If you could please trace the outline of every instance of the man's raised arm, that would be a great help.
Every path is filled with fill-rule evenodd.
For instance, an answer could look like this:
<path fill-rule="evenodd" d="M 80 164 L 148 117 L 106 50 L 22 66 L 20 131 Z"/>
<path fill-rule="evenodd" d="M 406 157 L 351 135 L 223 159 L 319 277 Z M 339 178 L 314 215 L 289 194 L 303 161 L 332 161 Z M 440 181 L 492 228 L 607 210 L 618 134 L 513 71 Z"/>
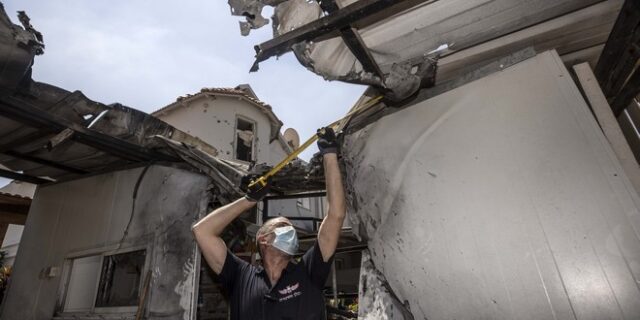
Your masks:
<path fill-rule="evenodd" d="M 342 179 L 339 167 L 337 153 L 338 146 L 334 131 L 329 128 L 318 130 L 319 137 L 318 144 L 323 160 L 328 206 L 328 212 L 321 225 L 318 234 L 318 242 L 322 255 L 324 261 L 326 262 L 332 257 L 335 252 L 339 239 L 344 219 L 346 215 L 346 204 Z"/>
<path fill-rule="evenodd" d="M 216 274 L 220 274 L 224 265 L 227 253 L 227 249 L 226 245 L 221 237 L 224 228 L 228 225 L 242 213 L 251 208 L 268 193 L 269 187 L 269 183 L 266 186 L 249 191 L 246 196 L 213 211 L 196 223 L 192 228 L 194 235 L 204 257 L 209 265 Z"/>

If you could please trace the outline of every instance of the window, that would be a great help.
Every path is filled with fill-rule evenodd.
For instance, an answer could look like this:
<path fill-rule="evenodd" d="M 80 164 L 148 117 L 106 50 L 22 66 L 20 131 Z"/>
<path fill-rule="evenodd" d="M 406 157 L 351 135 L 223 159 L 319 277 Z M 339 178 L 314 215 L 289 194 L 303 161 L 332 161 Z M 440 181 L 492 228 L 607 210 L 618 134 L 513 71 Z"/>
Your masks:
<path fill-rule="evenodd" d="M 238 117 L 236 121 L 236 134 L 235 157 L 236 159 L 249 162 L 253 161 L 253 154 L 255 135 L 255 126 L 253 122 Z"/>
<path fill-rule="evenodd" d="M 103 257 L 102 268 L 95 305 L 96 308 L 109 307 L 115 307 L 136 306 L 138 303 L 139 290 L 145 261 L 145 250 L 139 250 L 130 252 L 112 255 Z"/>
<path fill-rule="evenodd" d="M 102 256 L 98 255 L 79 258 L 71 260 L 70 267 L 71 268 L 64 307 L 65 312 L 91 311 L 93 307 L 93 299 L 97 284 L 97 279 L 99 275 Z"/>
<path fill-rule="evenodd" d="M 310 198 L 298 198 L 297 201 L 297 205 L 302 208 L 309 210 L 310 210 Z"/>
<path fill-rule="evenodd" d="M 146 249 L 133 251 L 115 253 L 106 253 L 70 259 L 65 263 L 66 288 L 62 291 L 64 295 L 64 303 L 61 307 L 62 311 L 71 313 L 82 312 L 128 312 L 135 311 L 138 305 L 142 276 L 145 269 L 146 255 Z"/>

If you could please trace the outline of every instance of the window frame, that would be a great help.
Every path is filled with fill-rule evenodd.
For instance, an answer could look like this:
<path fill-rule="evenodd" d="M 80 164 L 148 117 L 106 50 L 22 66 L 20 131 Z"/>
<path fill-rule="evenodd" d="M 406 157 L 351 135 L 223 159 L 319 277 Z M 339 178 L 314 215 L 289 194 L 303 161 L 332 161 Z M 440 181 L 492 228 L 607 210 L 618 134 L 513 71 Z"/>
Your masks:
<path fill-rule="evenodd" d="M 309 197 L 300 197 L 302 198 L 297 198 L 297 199 L 296 203 L 297 207 L 307 210 L 312 211 L 311 206 L 311 198 Z M 304 199 L 305 201 L 306 199 L 306 205 L 305 203 Z"/>
<path fill-rule="evenodd" d="M 139 295 L 144 289 L 144 279 L 147 273 L 150 269 L 151 258 L 152 254 L 151 245 L 136 245 L 119 248 L 115 246 L 96 248 L 68 254 L 64 259 L 61 283 L 58 293 L 56 308 L 56 314 L 63 316 L 74 316 L 78 317 L 90 315 L 130 314 L 134 314 L 138 311 L 138 306 L 113 307 L 96 307 L 96 301 L 105 256 L 127 253 L 141 250 L 145 250 L 145 259 L 142 270 L 142 276 L 139 284 Z M 88 310 L 78 311 L 66 311 L 65 309 L 71 275 L 73 271 L 73 260 L 90 256 L 100 256 L 100 260 L 98 276 L 95 280 L 96 282 L 92 294 L 92 305 Z"/>
<path fill-rule="evenodd" d="M 249 117 L 245 116 L 241 114 L 235 114 L 235 121 L 233 135 L 233 143 L 232 158 L 237 161 L 245 163 L 249 163 L 257 161 L 257 140 L 258 126 L 258 122 Z M 251 153 L 251 161 L 242 160 L 237 158 L 237 147 L 239 142 L 238 135 L 238 126 L 239 120 L 251 123 L 253 126 L 253 133 L 254 133 L 252 142 Z"/>

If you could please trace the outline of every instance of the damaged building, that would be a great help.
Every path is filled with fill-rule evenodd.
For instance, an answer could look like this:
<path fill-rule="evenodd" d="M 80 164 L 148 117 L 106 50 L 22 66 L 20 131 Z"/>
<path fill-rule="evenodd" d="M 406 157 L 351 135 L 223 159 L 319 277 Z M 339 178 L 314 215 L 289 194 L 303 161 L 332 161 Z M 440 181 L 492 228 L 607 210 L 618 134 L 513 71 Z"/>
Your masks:
<path fill-rule="evenodd" d="M 226 303 L 208 268 L 204 265 L 191 231 L 192 224 L 213 209 L 242 196 L 241 179 L 249 173 L 261 174 L 280 158 L 289 154 L 299 141 L 293 129 L 280 133 L 282 124 L 268 105 L 260 101 L 249 87 L 204 89 L 199 93 L 183 97 L 150 115 L 120 104 L 107 105 L 90 99 L 79 91 L 70 91 L 31 79 L 31 70 L 36 56 L 44 53 L 44 37 L 31 24 L 27 15 L 20 12 L 21 26 L 12 23 L 3 10 L 0 14 L 0 57 L 4 66 L 0 75 L 0 176 L 37 186 L 31 199 L 2 194 L 1 222 L 24 225 L 11 277 L 0 311 L 1 319 L 227 319 Z M 261 222 L 271 216 L 289 212 L 301 234 L 301 249 L 308 248 L 323 216 L 324 180 L 320 164 L 296 160 L 273 178 L 273 193 L 258 210 L 245 213 L 224 235 L 230 249 L 248 260 L 255 260 L 255 248 L 251 239 Z M 338 268 L 347 272 L 332 276 L 344 278 L 352 296 L 357 294 L 359 259 L 351 263 L 350 255 L 359 255 L 360 244 L 355 237 L 346 235 L 341 243 L 342 264 Z M 183 119 L 198 117 L 207 112 L 220 120 L 222 130 L 207 131 L 211 126 L 184 126 Z"/>
<path fill-rule="evenodd" d="M 335 308 L 338 297 L 358 298 L 358 319 L 640 319 L 640 133 L 640 106 L 636 98 L 640 90 L 637 49 L 640 12 L 637 2 L 616 0 L 450 1 L 424 0 L 229 0 L 232 14 L 242 17 L 241 34 L 271 24 L 275 38 L 256 46 L 255 72 L 264 60 L 292 51 L 304 67 L 326 79 L 366 85 L 368 89 L 340 125 L 343 169 L 348 199 L 348 216 L 326 292 L 332 317 L 355 318 L 353 313 Z M 241 178 L 250 173 L 262 174 L 300 144 L 294 132 L 280 134 L 282 123 L 248 86 L 206 89 L 181 98 L 150 115 L 119 104 L 108 105 L 30 78 L 35 56 L 45 53 L 43 36 L 22 12 L 15 26 L 3 11 L 0 17 L 0 149 L 0 176 L 38 185 L 27 213 L 21 212 L 25 226 L 10 285 L 0 311 L 0 319 L 226 319 L 226 305 L 191 236 L 190 226 L 207 212 L 242 195 Z M 317 156 L 307 163 L 297 159 L 274 176 L 272 195 L 229 227 L 224 237 L 229 248 L 245 260 L 256 262 L 252 237 L 265 219 L 303 208 L 314 212 L 294 216 L 303 249 L 312 243 L 323 211 L 324 180 Z M 224 124 L 223 133 L 197 123 L 200 118 Z M 272 19 L 261 16 L 264 6 L 275 7 Z"/>
<path fill-rule="evenodd" d="M 303 67 L 327 79 L 369 85 L 343 126 L 342 162 L 349 196 L 349 216 L 355 235 L 369 245 L 363 253 L 360 279 L 358 319 L 639 319 L 640 315 L 640 238 L 639 105 L 636 97 L 640 91 L 637 48 L 640 11 L 637 1 L 434 1 L 336 0 L 300 1 L 229 0 L 232 15 L 242 16 L 240 24 L 242 34 L 271 23 L 274 38 L 255 46 L 256 59 L 252 72 L 266 59 L 292 51 Z M 271 20 L 261 15 L 265 5 L 275 8 Z"/>

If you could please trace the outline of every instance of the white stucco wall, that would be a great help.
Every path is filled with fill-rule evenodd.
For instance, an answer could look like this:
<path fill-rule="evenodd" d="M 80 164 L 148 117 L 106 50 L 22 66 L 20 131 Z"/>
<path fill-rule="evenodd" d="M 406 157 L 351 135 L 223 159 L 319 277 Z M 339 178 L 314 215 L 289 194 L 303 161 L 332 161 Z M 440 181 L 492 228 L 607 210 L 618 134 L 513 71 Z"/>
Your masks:
<path fill-rule="evenodd" d="M 7 266 L 12 266 L 14 262 L 16 254 L 17 253 L 24 226 L 20 225 L 9 224 L 8 228 L 5 235 L 0 251 L 4 251 L 8 254 L 5 256 L 4 265 Z"/>
<path fill-rule="evenodd" d="M 275 140 L 269 144 L 269 153 L 268 157 L 265 162 L 270 165 L 274 165 L 277 164 L 285 158 L 288 154 L 285 150 L 280 142 L 276 140 Z"/>
<path fill-rule="evenodd" d="M 179 129 L 200 139 L 217 149 L 219 157 L 225 159 L 234 159 L 236 133 L 236 119 L 239 117 L 255 121 L 256 138 L 254 149 L 254 159 L 259 163 L 266 163 L 272 165 L 282 160 L 286 153 L 278 141 L 269 142 L 271 130 L 269 118 L 253 104 L 240 97 L 216 95 L 218 96 L 203 96 L 187 102 L 185 106 L 180 106 L 155 116 Z"/>
<path fill-rule="evenodd" d="M 147 251 L 147 262 L 152 275 L 146 311 L 154 314 L 144 319 L 165 319 L 169 314 L 171 319 L 195 319 L 194 307 L 196 296 L 193 292 L 199 271 L 199 258 L 190 228 L 199 215 L 205 213 L 208 193 L 206 189 L 209 182 L 208 177 L 179 169 L 152 165 L 141 180 L 137 194 L 135 212 L 132 213 L 132 200 L 135 186 L 143 170 L 139 168 L 105 174 L 39 188 L 30 208 L 10 284 L 0 315 L 1 320 L 25 319 L 30 320 L 51 319 L 58 303 L 68 259 L 74 256 L 93 255 L 118 249 L 125 249 L 143 246 Z M 45 276 L 45 270 L 51 267 L 59 269 L 52 277 Z M 125 240 L 119 245 L 131 216 L 131 223 Z M 81 315 L 71 319 L 89 319 Z"/>

